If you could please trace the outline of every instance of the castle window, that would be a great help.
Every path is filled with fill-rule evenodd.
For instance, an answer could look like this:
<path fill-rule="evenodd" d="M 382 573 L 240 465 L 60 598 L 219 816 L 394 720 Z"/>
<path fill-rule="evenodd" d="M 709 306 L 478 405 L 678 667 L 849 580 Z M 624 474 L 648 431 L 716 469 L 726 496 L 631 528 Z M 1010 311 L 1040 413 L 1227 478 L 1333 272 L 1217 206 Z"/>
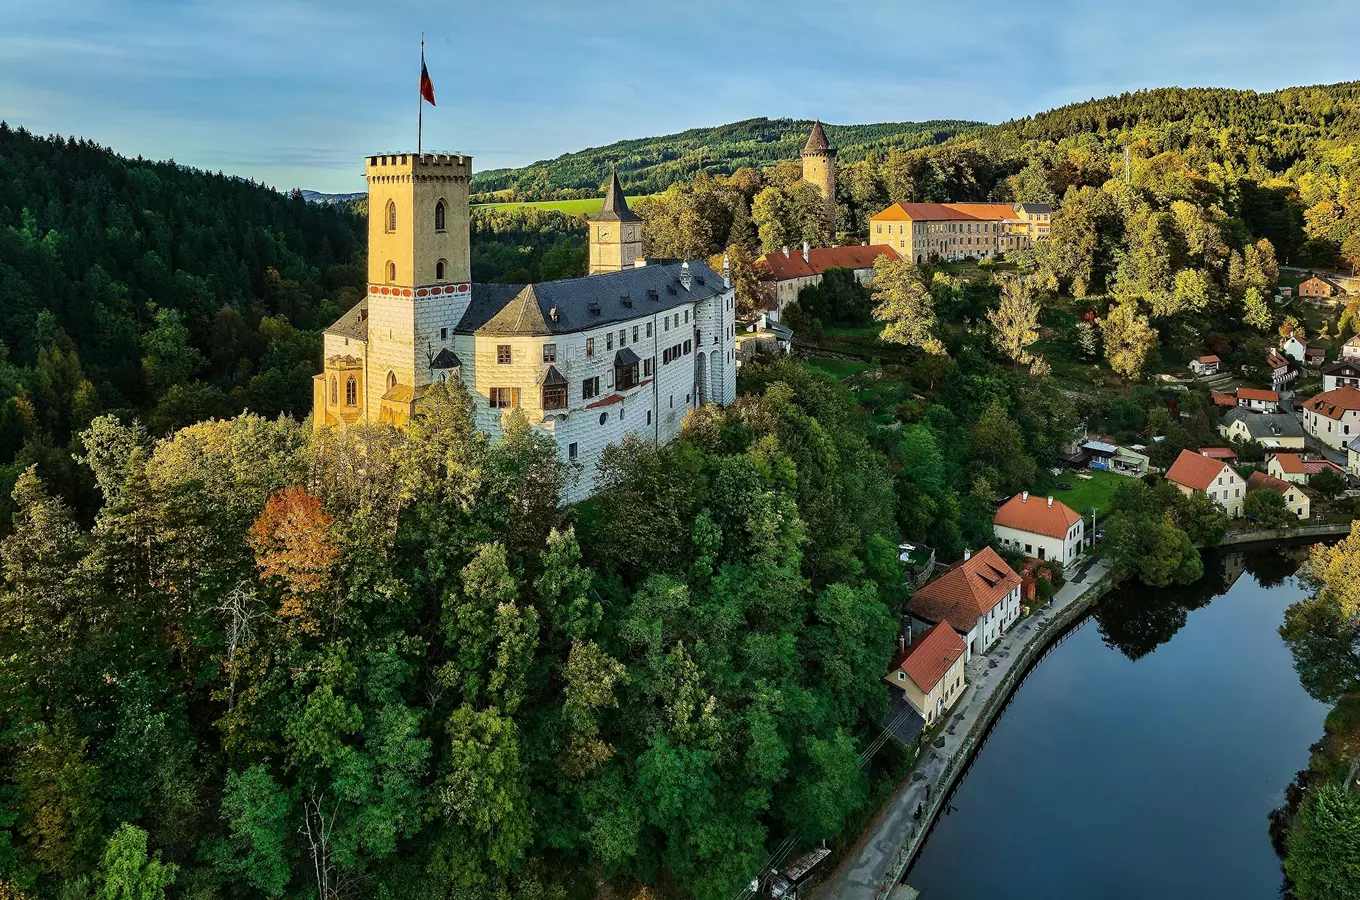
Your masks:
<path fill-rule="evenodd" d="M 445 203 L 442 199 L 437 202 L 434 215 L 436 232 L 444 233 L 446 229 L 446 208 Z"/>
<path fill-rule="evenodd" d="M 555 363 L 557 360 L 556 343 L 545 343 L 543 346 L 543 363 Z"/>
<path fill-rule="evenodd" d="M 387 277 L 387 283 L 395 283 L 396 279 L 396 267 L 394 262 L 388 261 L 386 265 Z"/>
<path fill-rule="evenodd" d="M 575 441 L 569 444 L 568 451 L 569 460 L 576 460 L 578 453 L 578 445 Z"/>
<path fill-rule="evenodd" d="M 567 405 L 567 387 L 564 383 L 560 385 L 545 385 L 542 389 L 542 400 L 541 405 L 543 410 L 552 410 L 565 409 Z"/>
<path fill-rule="evenodd" d="M 389 391 L 397 385 L 397 377 L 393 371 L 389 371 L 387 378 L 387 388 Z"/>
<path fill-rule="evenodd" d="M 599 417 L 599 423 L 602 427 L 607 423 L 607 412 L 602 412 Z"/>
<path fill-rule="evenodd" d="M 440 329 L 440 341 L 447 341 L 447 335 L 448 329 L 445 327 Z"/>
<path fill-rule="evenodd" d="M 446 268 L 447 264 L 445 260 L 441 259 L 436 262 L 436 280 L 441 282 L 445 280 L 446 276 Z"/>
<path fill-rule="evenodd" d="M 619 346 L 621 347 L 625 346 L 626 342 L 626 338 L 627 328 L 623 329 L 619 329 Z"/>
<path fill-rule="evenodd" d="M 586 354 L 589 358 L 594 355 L 594 337 L 586 338 Z"/>
<path fill-rule="evenodd" d="M 636 344 L 639 339 L 639 327 L 635 325 L 632 330 L 632 341 Z"/>
<path fill-rule="evenodd" d="M 491 387 L 490 392 L 490 407 L 495 409 L 508 408 L 515 408 L 519 406 L 519 387 Z"/>
<path fill-rule="evenodd" d="M 643 373 L 644 377 L 653 375 L 654 357 L 649 357 L 643 361 Z"/>
<path fill-rule="evenodd" d="M 652 335 L 652 322 L 647 322 L 645 328 L 646 326 L 646 337 L 651 339 Z"/>
<path fill-rule="evenodd" d="M 394 201 L 390 200 L 386 203 L 385 212 L 385 229 L 387 233 L 395 233 L 397 228 L 397 223 L 396 206 Z"/>
<path fill-rule="evenodd" d="M 447 384 L 447 372 L 441 372 L 439 376 L 439 380 L 441 384 Z"/>
<path fill-rule="evenodd" d="M 599 395 L 600 391 L 600 379 L 598 375 L 593 377 L 584 379 L 582 383 L 582 395 L 584 400 L 589 400 Z"/>
<path fill-rule="evenodd" d="M 347 379 L 346 388 L 346 397 L 345 401 L 347 406 L 353 406 L 357 405 L 357 379 L 352 375 Z"/>
<path fill-rule="evenodd" d="M 333 406 L 338 404 L 338 379 L 333 375 L 330 380 L 330 404 Z"/>
<path fill-rule="evenodd" d="M 502 365 L 507 365 L 512 363 L 512 356 L 511 345 L 503 344 L 497 345 L 497 364 Z"/>
<path fill-rule="evenodd" d="M 613 350 L 613 332 L 606 333 L 606 350 Z"/>

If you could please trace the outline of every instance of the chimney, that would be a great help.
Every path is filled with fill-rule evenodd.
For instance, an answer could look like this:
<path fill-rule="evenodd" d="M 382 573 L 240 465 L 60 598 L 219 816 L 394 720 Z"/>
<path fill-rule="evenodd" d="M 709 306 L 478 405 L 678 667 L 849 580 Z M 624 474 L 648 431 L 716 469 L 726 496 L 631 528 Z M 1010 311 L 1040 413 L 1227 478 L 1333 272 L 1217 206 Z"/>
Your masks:
<path fill-rule="evenodd" d="M 968 561 L 971 557 L 971 549 L 965 547 L 964 556 L 964 562 Z"/>
<path fill-rule="evenodd" d="M 804 241 L 802 253 L 803 257 L 805 263 L 809 262 L 809 256 L 810 246 L 808 241 Z"/>
<path fill-rule="evenodd" d="M 636 268 L 644 268 L 647 264 L 645 257 L 638 257 L 635 259 L 634 266 Z"/>
<path fill-rule="evenodd" d="M 1051 495 L 1047 499 L 1047 504 L 1050 509 L 1053 505 L 1054 499 Z"/>
<path fill-rule="evenodd" d="M 724 286 L 726 288 L 731 288 L 730 267 L 730 263 L 728 253 L 724 252 L 722 263 L 722 274 Z"/>
<path fill-rule="evenodd" d="M 681 286 L 687 291 L 691 290 L 692 278 L 688 260 L 682 261 L 680 278 Z"/>
<path fill-rule="evenodd" d="M 1027 502 L 1028 498 L 1028 490 L 1022 492 L 1022 503 Z"/>
<path fill-rule="evenodd" d="M 905 636 L 900 634 L 899 637 L 899 652 L 904 652 L 906 648 L 907 642 Z"/>

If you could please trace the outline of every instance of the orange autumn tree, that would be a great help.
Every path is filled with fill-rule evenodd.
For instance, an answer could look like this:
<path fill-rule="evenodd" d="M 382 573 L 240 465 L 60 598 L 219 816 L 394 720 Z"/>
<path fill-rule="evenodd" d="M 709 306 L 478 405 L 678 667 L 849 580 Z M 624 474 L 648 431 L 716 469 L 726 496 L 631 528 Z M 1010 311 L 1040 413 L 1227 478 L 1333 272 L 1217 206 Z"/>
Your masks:
<path fill-rule="evenodd" d="M 265 582 L 277 587 L 282 594 L 277 615 L 288 627 L 307 634 L 319 634 L 326 612 L 326 600 L 332 593 L 334 571 L 340 555 L 339 549 L 330 537 L 332 518 L 319 499 L 300 487 L 292 487 L 273 493 L 251 527 L 249 539 L 260 573 Z"/>

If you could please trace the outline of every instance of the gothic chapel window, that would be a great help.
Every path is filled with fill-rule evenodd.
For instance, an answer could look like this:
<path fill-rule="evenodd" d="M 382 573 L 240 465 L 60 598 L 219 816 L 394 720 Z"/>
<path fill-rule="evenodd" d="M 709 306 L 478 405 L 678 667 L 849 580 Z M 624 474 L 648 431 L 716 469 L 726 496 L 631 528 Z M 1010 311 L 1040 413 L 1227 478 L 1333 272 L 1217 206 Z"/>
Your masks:
<path fill-rule="evenodd" d="M 397 226 L 396 208 L 394 200 L 389 200 L 386 205 L 385 227 L 388 233 L 395 233 Z"/>
<path fill-rule="evenodd" d="M 338 381 L 336 377 L 332 375 L 330 382 L 330 402 L 333 406 L 338 404 Z"/>
<path fill-rule="evenodd" d="M 435 231 L 443 233 L 446 229 L 446 209 L 444 201 L 442 199 L 437 202 L 435 209 Z"/>
<path fill-rule="evenodd" d="M 350 406 L 356 405 L 357 401 L 357 381 L 354 376 L 350 376 L 347 381 L 346 386 L 346 404 Z"/>

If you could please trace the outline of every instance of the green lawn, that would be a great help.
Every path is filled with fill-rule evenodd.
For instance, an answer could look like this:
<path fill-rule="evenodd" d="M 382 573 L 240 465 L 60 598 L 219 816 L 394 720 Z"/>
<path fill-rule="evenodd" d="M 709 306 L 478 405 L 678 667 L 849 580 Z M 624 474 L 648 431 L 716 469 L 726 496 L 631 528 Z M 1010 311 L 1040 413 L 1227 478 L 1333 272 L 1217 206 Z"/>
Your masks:
<path fill-rule="evenodd" d="M 871 368 L 868 363 L 857 360 L 848 360 L 814 356 L 807 358 L 807 362 L 810 366 L 830 374 L 837 378 L 844 378 Z"/>
<path fill-rule="evenodd" d="M 507 209 L 519 207 L 528 207 L 559 211 L 568 215 L 588 214 L 598 212 L 603 202 L 602 198 L 588 198 L 582 199 L 551 201 L 517 202 L 474 204 L 471 209 Z M 643 198 L 639 197 L 627 197 L 630 203 Z"/>
<path fill-rule="evenodd" d="M 1087 515 L 1093 506 L 1098 510 L 1097 517 L 1102 519 L 1109 511 L 1110 499 L 1117 487 L 1130 479 L 1126 476 L 1095 470 L 1083 470 L 1079 472 L 1068 472 L 1058 477 L 1056 481 L 1073 485 L 1070 490 L 1053 489 L 1053 496 L 1080 514 Z M 1090 479 L 1078 477 L 1082 475 L 1091 475 Z"/>

